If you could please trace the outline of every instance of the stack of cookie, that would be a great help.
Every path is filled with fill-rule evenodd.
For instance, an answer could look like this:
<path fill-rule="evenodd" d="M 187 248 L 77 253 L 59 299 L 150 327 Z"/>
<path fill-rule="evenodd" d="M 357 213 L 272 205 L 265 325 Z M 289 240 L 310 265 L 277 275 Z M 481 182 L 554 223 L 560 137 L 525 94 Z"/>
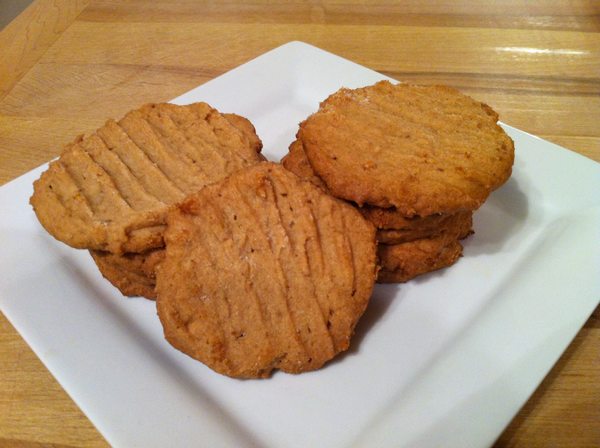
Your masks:
<path fill-rule="evenodd" d="M 471 233 L 473 211 L 480 207 L 490 193 L 510 177 L 514 156 L 513 142 L 497 123 L 498 115 L 488 106 L 445 86 L 393 85 L 385 80 L 372 86 L 352 90 L 341 89 L 321 103 L 319 110 L 301 123 L 297 136 L 282 163 L 286 168 L 318 185 L 334 196 L 354 203 L 377 228 L 378 252 L 381 267 L 378 282 L 404 282 L 418 275 L 453 264 L 462 253 L 461 239 Z"/>
<path fill-rule="evenodd" d="M 149 105 L 129 113 L 119 122 L 111 120 L 89 137 L 76 139 L 34 184 L 34 193 L 30 200 L 42 225 L 56 238 L 72 246 L 89 250 L 104 276 L 125 294 L 155 298 L 165 337 L 173 346 L 224 375 L 243 378 L 267 377 L 275 369 L 293 373 L 315 370 L 348 347 L 356 325 L 369 303 L 377 272 L 375 228 L 352 205 L 333 197 L 279 165 L 263 161 L 260 141 L 249 121 L 234 115 L 223 115 L 202 102 L 188 106 Z"/>
<path fill-rule="evenodd" d="M 125 295 L 155 298 L 155 268 L 164 256 L 164 234 L 167 212 L 170 207 L 206 185 L 222 179 L 231 173 L 264 160 L 261 154 L 262 144 L 250 122 L 245 118 L 232 114 L 222 114 L 204 102 L 184 106 L 165 104 L 150 104 L 128 113 L 120 121 L 110 120 L 90 136 L 76 138 L 34 184 L 34 193 L 30 201 L 43 227 L 57 239 L 73 247 L 89 249 L 102 274 Z"/>

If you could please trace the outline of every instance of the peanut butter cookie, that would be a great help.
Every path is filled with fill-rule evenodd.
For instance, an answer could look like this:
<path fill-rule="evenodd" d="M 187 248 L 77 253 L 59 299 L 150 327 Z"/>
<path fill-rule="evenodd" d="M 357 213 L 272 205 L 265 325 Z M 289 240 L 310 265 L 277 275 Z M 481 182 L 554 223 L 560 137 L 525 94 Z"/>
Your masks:
<path fill-rule="evenodd" d="M 267 377 L 273 369 L 296 373 L 317 369 L 340 352 L 348 348 L 355 324 L 364 311 L 370 297 L 377 271 L 375 229 L 351 206 L 330 196 L 276 164 L 262 163 L 233 174 L 221 182 L 210 185 L 190 196 L 168 214 L 166 236 L 166 255 L 157 272 L 157 308 L 166 338 L 173 346 L 222 374 L 242 378 Z"/>

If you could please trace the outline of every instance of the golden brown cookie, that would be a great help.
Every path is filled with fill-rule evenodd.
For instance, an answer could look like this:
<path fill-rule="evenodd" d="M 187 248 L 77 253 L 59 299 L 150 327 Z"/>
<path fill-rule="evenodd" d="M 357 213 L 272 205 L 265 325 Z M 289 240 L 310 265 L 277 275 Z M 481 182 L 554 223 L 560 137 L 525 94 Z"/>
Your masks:
<path fill-rule="evenodd" d="M 165 235 L 166 255 L 157 272 L 157 309 L 167 340 L 175 347 L 220 373 L 240 378 L 265 377 L 274 369 L 295 373 L 317 369 L 340 352 L 347 349 L 356 323 L 364 311 L 370 297 L 377 269 L 376 258 L 375 229 L 351 206 L 330 196 L 276 164 L 262 163 L 233 174 L 221 182 L 210 185 L 189 197 L 169 213 Z"/>
<path fill-rule="evenodd" d="M 385 208 L 394 207 L 404 216 L 443 214 L 477 209 L 492 191 L 506 181 L 510 175 L 514 157 L 513 142 L 497 123 L 498 116 L 492 109 L 449 87 L 439 86 L 393 85 L 385 80 L 372 86 L 352 90 L 341 89 L 321 103 L 319 110 L 301 124 L 298 134 L 311 167 L 333 195 L 361 205 L 365 203 Z"/>
<path fill-rule="evenodd" d="M 126 296 L 140 296 L 153 300 L 156 298 L 155 287 L 156 279 L 155 270 L 157 265 L 161 262 L 164 257 L 164 249 L 154 249 L 143 253 L 136 254 L 132 253 L 121 255 L 117 255 L 101 251 L 90 251 L 91 256 L 102 274 L 107 280 L 120 290 L 121 293 Z"/>
<path fill-rule="evenodd" d="M 405 282 L 419 275 L 452 265 L 462 255 L 462 245 L 458 242 L 472 233 L 472 214 L 466 219 L 458 220 L 457 225 L 449 228 L 444 232 L 433 237 L 420 239 L 394 245 L 378 244 L 378 256 L 381 267 L 378 275 L 377 282 L 382 283 L 388 283 Z"/>
<path fill-rule="evenodd" d="M 126 296 L 141 296 L 152 300 L 156 299 L 155 286 L 155 269 L 157 265 L 164 257 L 164 251 L 161 247 L 141 253 L 129 253 L 118 255 L 109 252 L 90 250 L 91 255 L 103 276 Z M 254 150 L 259 152 L 263 146 L 256 134 L 253 126 L 249 120 L 236 114 L 224 114 L 225 118 L 245 134 Z"/>
<path fill-rule="evenodd" d="M 236 114 L 230 113 L 226 113 L 222 115 L 234 126 L 243 133 L 248 140 L 249 144 L 256 152 L 256 153 L 260 153 L 262 149 L 262 142 L 256 133 L 256 130 L 253 124 L 246 118 L 242 116 Z"/>
<path fill-rule="evenodd" d="M 377 235 L 378 242 L 388 244 L 398 244 L 418 239 L 432 237 L 456 226 L 462 226 L 465 220 L 472 220 L 472 211 L 462 211 L 451 214 L 435 214 L 423 217 L 419 216 L 406 217 L 394 208 L 383 208 L 375 206 L 365 205 L 357 209 L 378 228 Z M 312 169 L 300 141 L 296 140 L 290 146 L 289 151 L 281 162 L 284 167 L 302 178 L 307 180 L 327 191 L 327 187 Z"/>
<path fill-rule="evenodd" d="M 434 219 L 420 218 L 416 220 L 420 225 L 416 225 L 412 223 L 404 227 L 395 229 L 379 229 L 377 232 L 377 242 L 387 244 L 399 244 L 425 238 L 429 238 L 444 233 L 454 234 L 459 233 L 467 226 L 470 228 L 472 224 L 472 218 L 473 212 L 469 211 L 464 211 L 449 215 L 432 215 L 432 217 L 441 217 L 441 219 Z M 406 220 L 411 221 L 408 217 Z"/>
<path fill-rule="evenodd" d="M 247 124 L 234 118 L 242 130 L 217 111 L 203 102 L 184 106 L 165 104 L 150 104 L 130 112 L 118 122 L 111 120 L 90 136 L 78 138 L 64 150 L 62 154 L 34 184 L 34 193 L 30 201 L 42 225 L 56 238 L 74 247 L 108 251 L 113 253 L 140 252 L 162 246 L 166 213 L 169 205 L 181 200 L 188 194 L 237 170 L 254 164 L 261 160 L 256 134 L 250 135 Z"/>
<path fill-rule="evenodd" d="M 430 272 L 452 265 L 462 254 L 462 247 L 458 240 L 447 241 L 441 236 L 418 240 L 396 245 L 380 245 L 378 250 L 381 266 L 377 279 L 377 283 L 403 283 L 422 274 Z"/>
<path fill-rule="evenodd" d="M 281 164 L 287 169 L 303 179 L 307 180 L 327 191 L 327 188 L 323 181 L 318 177 L 310 165 L 303 148 L 301 141 L 295 140 L 289 147 L 288 152 L 281 161 Z"/>
<path fill-rule="evenodd" d="M 404 215 L 395 208 L 383 208 L 369 205 L 365 205 L 359 208 L 360 212 L 379 229 L 383 230 L 392 229 L 405 229 L 432 228 L 442 224 L 446 219 L 456 213 L 448 214 L 438 213 L 426 216 L 420 216 L 416 215 L 408 217 Z"/>

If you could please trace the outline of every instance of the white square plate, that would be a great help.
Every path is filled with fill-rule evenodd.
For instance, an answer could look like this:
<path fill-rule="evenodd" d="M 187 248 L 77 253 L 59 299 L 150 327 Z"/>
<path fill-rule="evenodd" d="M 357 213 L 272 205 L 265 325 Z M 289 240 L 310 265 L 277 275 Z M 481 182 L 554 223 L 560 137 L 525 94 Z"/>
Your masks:
<path fill-rule="evenodd" d="M 72 250 L 43 232 L 28 204 L 32 183 L 46 167 L 40 167 L 0 188 L 1 219 L 0 304 L 3 312 L 84 412 L 111 444 L 118 447 L 215 446 L 307 447 L 388 446 L 490 446 L 546 374 L 599 302 L 600 166 L 579 155 L 505 125 L 517 148 L 513 177 L 475 214 L 475 234 L 465 241 L 464 257 L 454 266 L 401 285 L 377 286 L 370 306 L 358 326 L 350 351 L 316 372 L 297 375 L 277 373 L 269 380 L 236 380 L 221 376 L 170 347 L 163 338 L 154 303 L 143 299 L 125 299 L 100 276 L 86 251 Z M 378 73 L 308 45 L 292 41 L 173 100 L 178 104 L 204 100 L 222 111 L 246 115 L 256 126 L 269 159 L 279 160 L 294 137 L 298 123 L 317 108 L 320 101 L 342 86 L 359 87 L 387 78 Z"/>

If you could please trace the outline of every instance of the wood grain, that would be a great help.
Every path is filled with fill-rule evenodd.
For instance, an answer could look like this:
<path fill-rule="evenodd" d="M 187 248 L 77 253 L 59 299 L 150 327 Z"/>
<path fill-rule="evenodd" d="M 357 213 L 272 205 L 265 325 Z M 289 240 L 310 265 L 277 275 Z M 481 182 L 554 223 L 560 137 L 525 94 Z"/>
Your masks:
<path fill-rule="evenodd" d="M 2 49 L 3 70 L 0 70 L 0 99 L 2 99 L 21 78 L 39 59 L 52 44 L 61 36 L 63 31 L 69 27 L 73 21 L 87 5 L 89 1 L 79 0 L 74 1 L 62 0 L 41 0 L 33 3 L 14 20 L 0 32 L 0 49 Z"/>
<path fill-rule="evenodd" d="M 143 1 L 37 1 L 0 33 L 0 185 L 57 155 L 76 135 L 94 130 L 109 117 L 116 117 L 145 102 L 168 100 L 292 39 L 305 41 L 401 80 L 427 84 L 450 84 L 496 108 L 505 122 L 600 161 L 600 2 L 580 0 L 435 1 L 253 2 Z M 598 308 L 556 365 L 496 443 L 495 447 L 600 447 L 600 312 Z M 70 446 L 75 447 L 105 447 L 107 443 L 52 377 L 5 318 L 0 315 L 0 447 Z"/>
<path fill-rule="evenodd" d="M 240 23 L 291 24 L 321 23 L 338 25 L 357 24 L 403 26 L 452 27 L 479 27 L 521 29 L 542 29 L 596 31 L 600 30 L 600 23 L 597 19 L 600 12 L 600 7 L 596 2 L 585 0 L 567 2 L 557 1 L 525 2 L 521 0 L 513 0 L 500 2 L 452 0 L 431 2 L 413 1 L 361 2 L 281 2 L 275 4 L 268 2 L 240 2 L 207 4 L 200 7 L 193 1 L 154 1 L 150 4 L 142 0 L 131 1 L 119 6 L 119 15 L 114 13 L 115 1 L 95 1 L 81 19 L 102 22 L 157 22 Z"/>

